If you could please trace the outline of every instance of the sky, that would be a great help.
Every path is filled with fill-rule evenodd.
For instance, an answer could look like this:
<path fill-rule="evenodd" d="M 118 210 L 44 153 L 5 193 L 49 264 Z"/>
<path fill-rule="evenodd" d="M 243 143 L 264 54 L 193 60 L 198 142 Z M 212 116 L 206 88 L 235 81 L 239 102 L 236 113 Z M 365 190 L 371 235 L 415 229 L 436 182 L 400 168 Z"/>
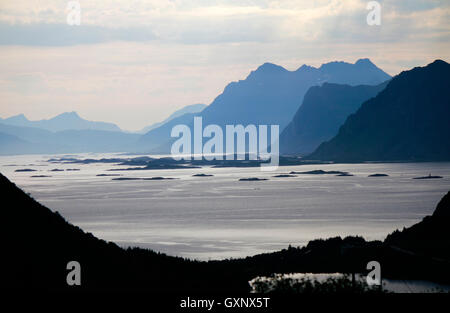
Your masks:
<path fill-rule="evenodd" d="M 81 117 L 91 120 L 112 122 L 126 130 L 137 130 L 164 119 L 174 111 L 190 104 L 199 103 L 210 104 L 223 90 L 228 83 L 243 79 L 260 65 L 270 61 L 293 71 L 304 64 L 315 66 L 335 60 L 354 63 L 358 58 L 368 58 L 392 76 L 415 66 L 423 66 L 438 58 L 450 62 L 450 1 L 424 0 L 390 0 L 378 1 L 381 8 L 381 24 L 369 26 L 367 22 L 368 1 L 358 0 L 277 0 L 80 0 L 80 25 L 68 25 L 67 21 L 69 0 L 0 0 L 0 117 L 4 118 L 22 113 L 32 120 L 52 117 L 63 112 L 76 111 Z"/>

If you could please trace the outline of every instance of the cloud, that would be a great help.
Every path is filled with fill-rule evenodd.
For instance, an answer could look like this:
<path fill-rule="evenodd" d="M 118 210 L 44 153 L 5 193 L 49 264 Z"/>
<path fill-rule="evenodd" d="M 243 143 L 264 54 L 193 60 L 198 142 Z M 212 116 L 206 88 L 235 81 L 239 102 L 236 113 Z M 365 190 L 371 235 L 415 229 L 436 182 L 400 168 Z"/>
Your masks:
<path fill-rule="evenodd" d="M 65 8 L 60 1 L 39 1 L 39 7 L 27 6 L 24 1 L 17 0 L 9 3 L 1 3 L 0 8 L 0 44 L 41 45 L 56 45 L 93 44 L 114 41 L 126 41 L 145 42 L 156 39 L 162 42 L 175 42 L 189 44 L 240 42 L 326 41 L 363 43 L 376 41 L 388 43 L 403 40 L 447 39 L 449 31 L 450 5 L 449 1 L 427 0 L 396 1 L 392 0 L 380 1 L 382 8 L 382 26 L 377 28 L 369 27 L 366 23 L 366 0 L 319 0 L 315 1 L 289 0 L 276 1 L 272 0 L 181 0 L 119 1 L 115 0 L 89 1 L 81 1 L 82 26 L 71 26 L 65 25 L 66 13 Z"/>
<path fill-rule="evenodd" d="M 293 70 L 304 64 L 319 66 L 323 63 L 336 60 L 351 62 L 367 57 L 384 70 L 393 75 L 415 66 L 422 66 L 438 58 L 448 61 L 450 57 L 450 1 L 420 0 L 402 1 L 380 0 L 382 7 L 382 26 L 371 27 L 366 24 L 366 0 L 278 0 L 80 0 L 82 15 L 82 26 L 67 26 L 66 21 L 66 0 L 40 0 L 38 6 L 29 5 L 37 2 L 26 0 L 0 1 L 0 97 L 3 103 L 0 109 L 1 116 L 25 113 L 34 120 L 74 110 L 93 120 L 110 120 L 125 129 L 140 128 L 163 119 L 174 110 L 193 103 L 210 103 L 229 82 L 245 78 L 249 72 L 265 62 L 272 62 Z"/>
<path fill-rule="evenodd" d="M 13 74 L 7 77 L 0 79 L 0 92 L 13 92 L 21 94 L 34 95 L 39 94 L 43 94 L 50 91 L 50 89 L 46 78 L 44 74 L 39 72 L 26 72 L 22 73 Z"/>
<path fill-rule="evenodd" d="M 138 28 L 120 28 L 114 29 L 98 26 L 83 25 L 77 26 L 70 26 L 66 24 L 27 24 L 11 25 L 2 23 L 0 26 L 0 45 L 21 45 L 44 46 L 62 46 L 82 44 L 93 44 L 114 41 L 134 41 L 143 42 L 153 40 L 157 38 L 155 34 L 149 29 L 144 27 Z"/>

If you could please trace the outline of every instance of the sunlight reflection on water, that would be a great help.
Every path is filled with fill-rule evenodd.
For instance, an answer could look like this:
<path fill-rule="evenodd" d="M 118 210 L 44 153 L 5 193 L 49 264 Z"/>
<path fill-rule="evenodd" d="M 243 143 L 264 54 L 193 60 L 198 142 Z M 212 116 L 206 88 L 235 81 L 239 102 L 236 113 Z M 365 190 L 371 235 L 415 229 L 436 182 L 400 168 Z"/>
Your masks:
<path fill-rule="evenodd" d="M 362 235 L 367 239 L 382 239 L 393 230 L 414 224 L 433 211 L 438 201 L 450 188 L 450 163 L 335 164 L 280 167 L 277 172 L 261 172 L 259 168 L 211 168 L 171 170 L 122 171 L 106 171 L 120 167 L 112 164 L 51 164 L 45 161 L 54 156 L 42 155 L 0 157 L 0 171 L 36 199 L 53 210 L 58 211 L 69 221 L 103 239 L 113 241 L 123 246 L 140 246 L 175 255 L 201 259 L 213 259 L 244 256 L 305 244 L 312 239 L 341 235 Z M 355 175 L 350 177 L 337 177 L 333 175 L 298 175 L 294 177 L 275 178 L 274 175 L 288 173 L 292 171 L 308 171 L 317 169 L 347 171 Z M 125 177 L 152 177 L 157 176 L 177 178 L 173 180 L 149 180 L 112 181 L 112 177 L 100 177 L 96 174 L 119 174 Z M 73 157 L 86 158 L 119 157 L 111 154 L 82 154 Z M 430 174 L 441 175 L 443 179 L 415 180 L 411 178 Z M 247 177 L 269 178 L 264 181 L 237 181 Z M 14 172 L 20 168 L 34 168 L 36 172 Z M 375 173 L 387 173 L 388 177 L 366 177 Z M 81 169 L 77 171 L 50 172 L 54 169 Z M 192 177 L 199 173 L 212 174 L 212 177 Z M 32 175 L 50 175 L 51 177 L 31 178 Z"/>

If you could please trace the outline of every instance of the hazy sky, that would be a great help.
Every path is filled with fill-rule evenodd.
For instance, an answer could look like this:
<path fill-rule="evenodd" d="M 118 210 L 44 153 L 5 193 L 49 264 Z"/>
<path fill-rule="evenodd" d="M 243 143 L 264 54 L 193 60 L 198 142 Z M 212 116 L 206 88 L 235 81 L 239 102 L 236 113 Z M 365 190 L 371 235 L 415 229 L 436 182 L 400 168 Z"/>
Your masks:
<path fill-rule="evenodd" d="M 273 62 L 293 71 L 303 64 L 316 66 L 334 60 L 352 62 L 367 57 L 391 75 L 412 67 L 424 65 L 438 58 L 450 61 L 450 1 L 415 0 L 381 1 L 381 26 L 369 26 L 366 21 L 368 1 L 356 0 L 304 0 L 261 1 L 239 0 L 79 0 L 81 8 L 81 26 L 67 26 L 67 0 L 0 0 L 0 118 L 23 113 L 30 119 L 48 118 L 66 111 L 76 111 L 86 119 L 114 122 L 123 129 L 136 130 L 165 118 L 173 111 L 186 105 L 196 103 L 210 104 L 229 82 L 243 79 L 263 62 Z"/>

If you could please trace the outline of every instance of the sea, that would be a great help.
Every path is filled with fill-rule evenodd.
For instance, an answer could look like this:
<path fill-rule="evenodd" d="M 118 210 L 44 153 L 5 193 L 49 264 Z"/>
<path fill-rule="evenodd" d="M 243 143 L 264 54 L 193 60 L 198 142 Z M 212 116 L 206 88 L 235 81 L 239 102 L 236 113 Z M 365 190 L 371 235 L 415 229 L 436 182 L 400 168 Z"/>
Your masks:
<path fill-rule="evenodd" d="M 38 201 L 53 211 L 57 211 L 69 222 L 102 239 L 114 242 L 123 247 L 143 247 L 171 255 L 203 260 L 238 258 L 283 249 L 289 246 L 302 246 L 315 239 L 339 236 L 362 236 L 368 240 L 382 240 L 392 231 L 413 225 L 432 213 L 440 199 L 450 190 L 450 163 L 376 163 L 281 166 L 274 172 L 264 172 L 258 167 L 215 168 L 211 166 L 192 169 L 174 169 L 123 171 L 118 170 L 130 167 L 107 163 L 67 164 L 48 162 L 54 158 L 66 158 L 89 159 L 138 157 L 137 155 L 84 153 L 69 155 L 25 155 L 0 157 L 0 172 Z M 299 174 L 294 177 L 273 177 L 293 171 L 301 172 L 314 170 L 350 172 L 353 176 Z M 112 180 L 118 176 L 96 176 L 114 174 L 124 178 L 142 178 L 161 177 L 175 179 L 149 180 Z M 430 175 L 443 177 L 435 179 L 412 179 Z M 251 181 L 240 181 L 240 179 L 253 177 L 267 180 Z M 384 177 L 367 177 L 376 173 L 389 175 Z M 32 169 L 32 172 L 20 172 L 19 169 Z M 205 174 L 213 176 L 198 177 L 194 174 Z"/>

